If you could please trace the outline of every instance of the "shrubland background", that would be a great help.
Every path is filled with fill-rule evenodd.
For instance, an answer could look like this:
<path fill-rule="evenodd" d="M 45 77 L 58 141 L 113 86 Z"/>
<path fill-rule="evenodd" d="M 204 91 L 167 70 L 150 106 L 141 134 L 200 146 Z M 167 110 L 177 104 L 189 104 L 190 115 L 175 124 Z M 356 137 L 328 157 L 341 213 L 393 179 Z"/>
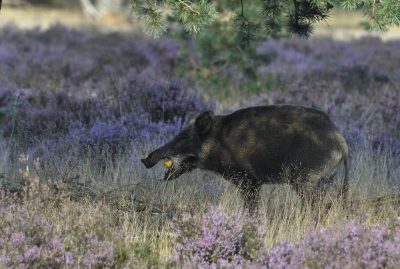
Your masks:
<path fill-rule="evenodd" d="M 338 13 L 329 26 L 319 26 L 311 39 L 286 38 L 253 43 L 249 48 L 235 45 L 230 24 L 220 20 L 201 34 L 189 36 L 177 27 L 157 40 L 143 36 L 139 23 L 129 24 L 114 16 L 88 22 L 79 12 L 40 8 L 12 9 L 5 6 L 0 15 L 0 168 L 2 187 L 0 198 L 0 265 L 4 268 L 143 268 L 147 267 L 194 268 L 318 268 L 328 265 L 332 268 L 394 268 L 400 264 L 400 224 L 398 202 L 400 167 L 400 42 L 392 30 L 383 40 L 364 31 L 356 18 L 362 15 Z M 139 160 L 173 137 L 189 120 L 205 110 L 214 110 L 216 114 L 225 114 L 244 107 L 279 103 L 310 106 L 327 112 L 346 138 L 350 149 L 350 203 L 345 210 L 331 198 L 331 207 L 316 212 L 301 204 L 288 185 L 264 187 L 259 215 L 250 218 L 241 212 L 242 203 L 236 189 L 219 177 L 202 171 L 196 171 L 171 182 L 159 182 L 164 169 L 161 164 L 147 171 Z M 331 196 L 343 177 L 340 172 Z"/>

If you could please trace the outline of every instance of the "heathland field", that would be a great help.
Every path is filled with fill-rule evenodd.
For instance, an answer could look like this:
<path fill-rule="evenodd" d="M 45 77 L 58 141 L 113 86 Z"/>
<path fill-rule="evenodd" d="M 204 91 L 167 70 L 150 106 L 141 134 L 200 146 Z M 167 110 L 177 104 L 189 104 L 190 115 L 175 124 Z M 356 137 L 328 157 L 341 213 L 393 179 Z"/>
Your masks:
<path fill-rule="evenodd" d="M 260 42 L 244 48 L 219 37 L 214 28 L 202 35 L 186 35 L 178 28 L 156 40 L 146 37 L 134 27 L 118 31 L 118 22 L 110 26 L 87 24 L 81 27 L 49 24 L 44 28 L 1 22 L 0 30 L 0 201 L 0 268 L 400 268 L 400 39 L 382 39 L 365 33 L 357 38 L 336 39 L 339 35 L 333 30 L 326 36 L 326 28 L 317 28 L 316 35 L 309 39 L 290 38 Z M 197 170 L 170 182 L 160 182 L 164 168 L 161 163 L 148 171 L 139 160 L 172 138 L 191 119 L 206 110 L 212 110 L 217 114 L 226 114 L 244 107 L 271 104 L 294 104 L 316 108 L 328 113 L 348 142 L 350 155 L 350 180 L 349 201 L 345 208 L 334 198 L 343 178 L 341 170 L 320 207 L 315 210 L 302 203 L 288 185 L 265 186 L 262 190 L 262 199 L 258 213 L 252 216 L 243 213 L 242 199 L 235 187 L 218 176 Z M 0 19 L 7 14 L 7 9 L 3 8 Z"/>

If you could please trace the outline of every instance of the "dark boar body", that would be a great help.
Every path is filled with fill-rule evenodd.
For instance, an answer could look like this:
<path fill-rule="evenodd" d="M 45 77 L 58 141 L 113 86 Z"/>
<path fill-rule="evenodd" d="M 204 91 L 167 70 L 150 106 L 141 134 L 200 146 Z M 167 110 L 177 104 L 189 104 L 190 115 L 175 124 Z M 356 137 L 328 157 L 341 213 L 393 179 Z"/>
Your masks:
<path fill-rule="evenodd" d="M 333 174 L 343 162 L 345 171 L 345 177 L 340 194 L 346 199 L 348 185 L 347 170 L 348 148 L 345 140 L 326 113 L 315 109 L 289 105 L 273 105 L 245 108 L 225 116 L 214 116 L 211 111 L 204 112 L 191 122 L 174 138 L 170 142 L 150 153 L 148 157 L 141 160 L 147 168 L 151 168 L 161 160 L 168 160 L 172 165 L 165 171 L 164 180 L 172 180 L 184 173 L 199 168 L 215 172 L 237 185 L 245 201 L 245 206 L 252 211 L 256 206 L 259 196 L 259 192 L 262 184 L 273 184 L 290 183 L 301 197 L 315 198 L 316 193 L 320 194 L 325 190 L 325 186 L 333 181 Z"/>

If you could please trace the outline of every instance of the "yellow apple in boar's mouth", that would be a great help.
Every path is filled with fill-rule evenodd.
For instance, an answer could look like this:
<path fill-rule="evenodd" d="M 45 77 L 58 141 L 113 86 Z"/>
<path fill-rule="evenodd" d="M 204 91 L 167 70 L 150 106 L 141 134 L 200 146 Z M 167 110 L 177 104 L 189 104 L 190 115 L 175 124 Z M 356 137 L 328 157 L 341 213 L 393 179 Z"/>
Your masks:
<path fill-rule="evenodd" d="M 164 161 L 164 165 L 168 168 L 170 168 L 171 167 L 173 163 L 172 159 L 167 159 Z"/>

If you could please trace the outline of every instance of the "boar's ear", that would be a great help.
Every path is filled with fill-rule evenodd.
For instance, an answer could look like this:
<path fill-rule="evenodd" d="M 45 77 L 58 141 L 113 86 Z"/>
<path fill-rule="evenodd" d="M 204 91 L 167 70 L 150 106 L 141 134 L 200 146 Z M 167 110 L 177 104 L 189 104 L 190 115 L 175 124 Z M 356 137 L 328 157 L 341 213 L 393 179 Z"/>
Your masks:
<path fill-rule="evenodd" d="M 204 112 L 197 117 L 195 124 L 196 129 L 199 133 L 204 134 L 210 131 L 213 121 L 212 117 L 213 113 L 211 111 L 208 111 Z"/>

